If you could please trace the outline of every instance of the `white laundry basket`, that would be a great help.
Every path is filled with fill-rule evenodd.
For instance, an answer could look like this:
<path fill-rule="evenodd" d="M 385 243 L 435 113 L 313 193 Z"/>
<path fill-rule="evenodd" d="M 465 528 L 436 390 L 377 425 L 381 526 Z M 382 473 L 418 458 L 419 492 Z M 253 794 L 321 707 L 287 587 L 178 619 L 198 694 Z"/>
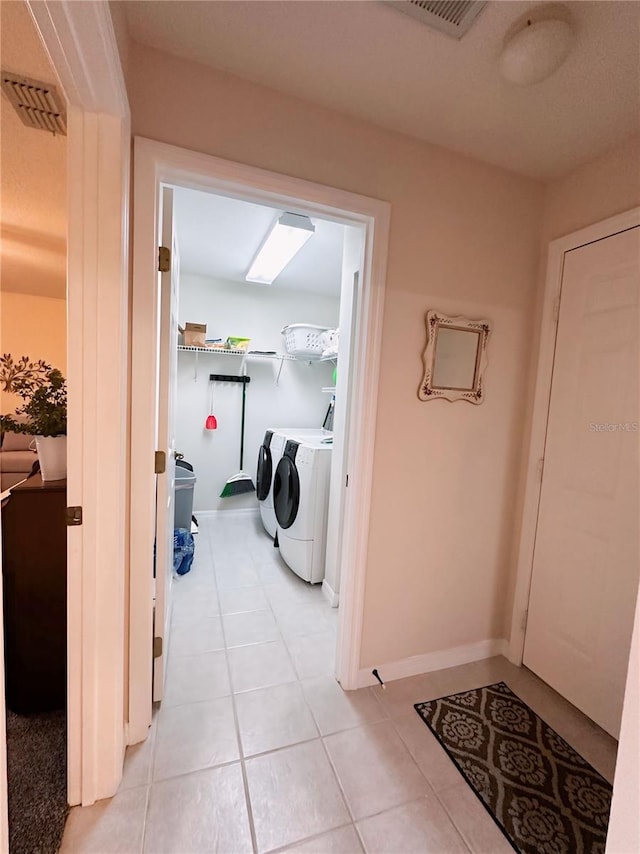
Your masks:
<path fill-rule="evenodd" d="M 320 359 L 327 345 L 330 327 L 321 326 L 310 324 L 290 324 L 281 329 L 285 340 L 285 348 L 287 353 L 301 359 Z"/>

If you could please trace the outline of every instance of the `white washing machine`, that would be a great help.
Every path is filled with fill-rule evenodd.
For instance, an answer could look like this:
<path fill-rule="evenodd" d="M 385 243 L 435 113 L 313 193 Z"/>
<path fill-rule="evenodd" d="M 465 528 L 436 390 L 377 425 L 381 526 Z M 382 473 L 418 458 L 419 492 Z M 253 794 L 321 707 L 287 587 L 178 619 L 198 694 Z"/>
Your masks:
<path fill-rule="evenodd" d="M 324 579 L 332 444 L 326 443 L 319 439 L 287 439 L 283 453 L 274 476 L 273 499 L 277 525 L 278 542 L 282 558 L 295 573 L 308 582 L 319 583 Z"/>
<path fill-rule="evenodd" d="M 266 431 L 262 444 L 259 449 L 258 455 L 256 479 L 256 492 L 259 503 L 259 508 L 263 526 L 273 539 L 276 534 L 277 524 L 273 500 L 273 482 L 276 469 L 282 456 L 287 438 L 319 440 L 332 434 L 328 431 L 318 428 L 271 428 Z"/>

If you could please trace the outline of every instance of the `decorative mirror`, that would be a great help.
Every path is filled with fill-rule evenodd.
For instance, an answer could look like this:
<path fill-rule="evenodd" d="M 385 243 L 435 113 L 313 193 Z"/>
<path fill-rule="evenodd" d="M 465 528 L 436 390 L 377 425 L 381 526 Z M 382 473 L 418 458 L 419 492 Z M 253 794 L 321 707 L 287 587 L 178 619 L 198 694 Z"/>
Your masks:
<path fill-rule="evenodd" d="M 483 376 L 487 361 L 487 344 L 490 333 L 490 324 L 484 320 L 471 320 L 461 316 L 451 317 L 430 310 L 426 316 L 427 344 L 423 354 L 424 374 L 418 393 L 419 400 L 430 400 L 441 398 L 451 401 L 464 400 L 474 404 L 482 404 L 484 396 L 484 385 Z"/>

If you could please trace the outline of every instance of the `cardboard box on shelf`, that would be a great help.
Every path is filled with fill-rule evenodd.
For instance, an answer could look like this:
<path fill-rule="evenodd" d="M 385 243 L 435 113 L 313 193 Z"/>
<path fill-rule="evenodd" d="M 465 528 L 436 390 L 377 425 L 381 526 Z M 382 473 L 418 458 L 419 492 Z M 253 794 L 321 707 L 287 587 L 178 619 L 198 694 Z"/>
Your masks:
<path fill-rule="evenodd" d="M 187 323 L 186 322 L 184 332 L 184 346 L 205 347 L 207 324 Z"/>

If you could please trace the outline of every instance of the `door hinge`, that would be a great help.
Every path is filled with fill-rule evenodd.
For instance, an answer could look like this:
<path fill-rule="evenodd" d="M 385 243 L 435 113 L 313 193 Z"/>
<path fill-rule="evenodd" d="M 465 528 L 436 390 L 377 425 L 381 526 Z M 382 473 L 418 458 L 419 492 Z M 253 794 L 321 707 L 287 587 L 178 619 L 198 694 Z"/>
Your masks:
<path fill-rule="evenodd" d="M 349 481 L 349 476 L 350 475 L 346 474 L 345 487 L 348 487 Z"/>
<path fill-rule="evenodd" d="M 154 470 L 155 474 L 162 474 L 166 472 L 166 453 L 163 451 L 156 451 L 155 454 L 154 466 Z"/>
<path fill-rule="evenodd" d="M 159 658 L 163 653 L 163 637 L 153 637 L 153 658 Z"/>
<path fill-rule="evenodd" d="M 81 506 L 70 506 L 66 508 L 66 526 L 78 526 L 82 525 L 83 519 L 83 511 Z"/>
<path fill-rule="evenodd" d="M 553 310 L 554 322 L 557 324 L 559 320 L 560 309 L 561 299 L 559 294 L 555 299 L 554 304 Z"/>
<path fill-rule="evenodd" d="M 171 268 L 171 250 L 168 248 L 160 245 L 158 253 L 158 271 L 163 273 L 165 272 L 169 272 Z"/>
<path fill-rule="evenodd" d="M 527 626 L 528 616 L 528 609 L 525 609 L 522 616 L 521 623 L 521 627 L 522 631 L 525 631 Z"/>
<path fill-rule="evenodd" d="M 543 477 L 544 463 L 544 457 L 542 457 L 538 460 L 537 467 L 537 473 L 539 482 L 542 482 Z"/>

